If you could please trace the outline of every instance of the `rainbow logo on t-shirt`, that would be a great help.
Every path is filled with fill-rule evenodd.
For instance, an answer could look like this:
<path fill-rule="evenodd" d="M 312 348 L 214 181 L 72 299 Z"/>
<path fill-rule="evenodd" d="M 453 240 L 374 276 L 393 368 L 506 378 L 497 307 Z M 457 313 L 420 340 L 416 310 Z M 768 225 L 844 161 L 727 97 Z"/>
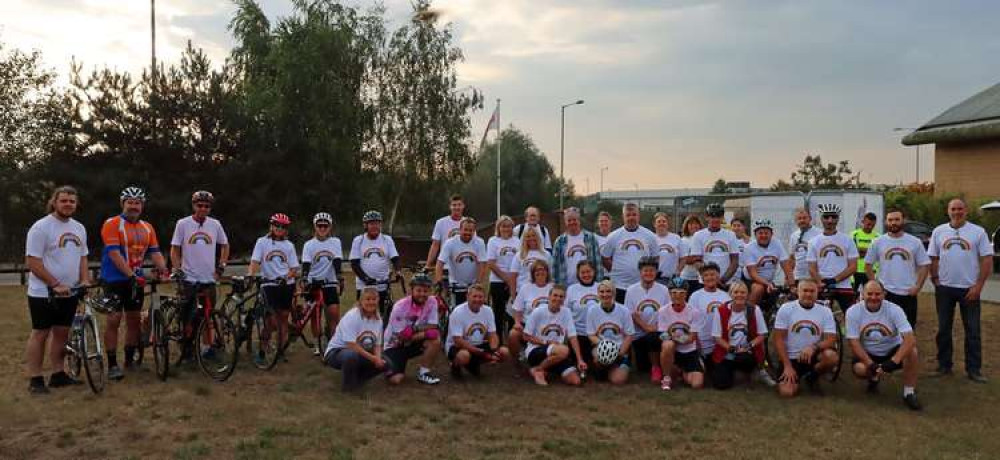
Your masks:
<path fill-rule="evenodd" d="M 717 252 L 722 253 L 728 253 L 729 249 L 728 245 L 724 241 L 718 240 L 712 240 L 705 245 L 704 250 L 705 253 L 713 253 Z"/>
<path fill-rule="evenodd" d="M 659 251 L 672 254 L 676 252 L 676 249 L 671 245 L 665 243 L 659 245 Z"/>
<path fill-rule="evenodd" d="M 547 296 L 545 297 L 539 297 L 533 300 L 531 304 L 530 311 L 534 311 L 537 308 L 544 306 L 548 306 L 548 298 Z"/>
<path fill-rule="evenodd" d="M 729 331 L 730 342 L 741 340 L 746 340 L 748 336 L 748 330 L 746 324 L 742 323 L 738 323 L 730 326 Z"/>
<path fill-rule="evenodd" d="M 567 257 L 570 258 L 577 256 L 586 256 L 586 248 L 580 244 L 576 244 L 567 249 L 566 254 Z"/>
<path fill-rule="evenodd" d="M 690 343 L 691 339 L 691 328 L 689 324 L 682 322 L 674 322 L 668 326 L 666 332 L 672 339 L 682 344 Z"/>
<path fill-rule="evenodd" d="M 213 244 L 213 240 L 209 234 L 202 231 L 197 231 L 192 233 L 188 239 L 188 245 L 195 245 L 199 243 L 199 242 L 204 244 L 209 245 Z"/>
<path fill-rule="evenodd" d="M 498 254 L 501 258 L 502 257 L 509 255 L 513 255 L 517 253 L 517 248 L 516 248 L 512 246 L 504 246 L 506 247 L 502 247 L 498 250 Z"/>
<path fill-rule="evenodd" d="M 778 262 L 778 258 L 772 255 L 768 255 L 761 257 L 758 261 L 756 265 L 759 268 L 765 268 L 769 266 L 776 266 Z"/>
<path fill-rule="evenodd" d="M 895 336 L 895 333 L 890 328 L 883 324 L 876 322 L 875 322 L 864 325 L 860 332 L 860 336 L 870 340 L 878 340 Z"/>
<path fill-rule="evenodd" d="M 659 303 L 652 299 L 644 299 L 638 303 L 636 309 L 642 314 L 654 314 L 658 311 L 660 307 Z"/>
<path fill-rule="evenodd" d="M 335 254 L 328 250 L 322 250 L 313 255 L 313 263 L 318 263 L 324 259 L 328 260 L 332 262 L 336 259 Z"/>
<path fill-rule="evenodd" d="M 465 337 L 472 340 L 477 341 L 485 340 L 488 330 L 486 326 L 481 323 L 477 322 L 470 325 L 466 330 L 464 334 Z"/>
<path fill-rule="evenodd" d="M 374 257 L 385 258 L 385 254 L 383 250 L 379 247 L 370 247 L 364 251 L 362 258 L 366 259 Z"/>
<path fill-rule="evenodd" d="M 63 248 L 67 247 L 67 245 L 71 244 L 79 248 L 83 246 L 81 241 L 79 237 L 75 234 L 67 232 L 59 236 L 58 243 L 58 247 Z"/>
<path fill-rule="evenodd" d="M 356 338 L 355 342 L 360 346 L 367 351 L 371 352 L 375 348 L 377 340 L 376 335 L 371 331 L 362 331 Z"/>
<path fill-rule="evenodd" d="M 958 246 L 960 250 L 967 251 L 971 250 L 971 246 L 969 242 L 962 238 L 958 236 L 947 238 L 942 245 L 944 250 L 950 250 L 954 246 Z"/>
<path fill-rule="evenodd" d="M 820 336 L 820 330 L 819 326 L 815 323 L 809 320 L 800 320 L 793 324 L 790 330 L 793 333 L 806 333 L 813 336 Z"/>
<path fill-rule="evenodd" d="M 579 300 L 579 304 L 584 306 L 595 305 L 600 303 L 599 297 L 595 294 L 589 293 L 582 296 Z"/>
<path fill-rule="evenodd" d="M 834 244 L 827 244 L 820 249 L 819 254 L 819 258 L 824 258 L 831 254 L 837 257 L 842 257 L 845 255 L 844 250 L 840 247 Z"/>
<path fill-rule="evenodd" d="M 712 301 L 707 304 L 706 309 L 706 313 L 710 315 L 714 314 L 723 303 L 724 302 L 718 301 Z"/>
<path fill-rule="evenodd" d="M 449 231 L 447 235 L 448 238 L 450 238 L 458 234 L 459 234 L 459 227 L 455 227 L 450 230 Z"/>
<path fill-rule="evenodd" d="M 596 334 L 600 339 L 615 340 L 622 336 L 622 331 L 621 327 L 616 323 L 608 321 L 601 324 L 596 328 Z"/>
<path fill-rule="evenodd" d="M 268 252 L 264 258 L 264 260 L 281 264 L 287 263 L 287 258 L 285 254 L 281 251 L 277 250 L 273 250 Z"/>
<path fill-rule="evenodd" d="M 642 242 L 636 239 L 628 239 L 623 241 L 620 245 L 621 251 L 627 251 L 630 249 L 635 249 L 639 251 L 643 251 L 645 247 Z"/>
<path fill-rule="evenodd" d="M 454 257 L 454 262 L 460 264 L 466 262 L 477 263 L 478 261 L 477 255 L 473 252 L 469 251 L 462 251 Z"/>
<path fill-rule="evenodd" d="M 554 340 L 559 339 L 565 335 L 565 330 L 561 325 L 557 324 L 548 324 L 543 327 L 541 331 L 540 336 L 544 337 L 547 339 Z"/>
<path fill-rule="evenodd" d="M 885 260 L 891 260 L 894 258 L 898 258 L 905 262 L 911 259 L 911 254 L 906 249 L 897 247 L 896 248 L 892 248 L 885 252 Z"/>

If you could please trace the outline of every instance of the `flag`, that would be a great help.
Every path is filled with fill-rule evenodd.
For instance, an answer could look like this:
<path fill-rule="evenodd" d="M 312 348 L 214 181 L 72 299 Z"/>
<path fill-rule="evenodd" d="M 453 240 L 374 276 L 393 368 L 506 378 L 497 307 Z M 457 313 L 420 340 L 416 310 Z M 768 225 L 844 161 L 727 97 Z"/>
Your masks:
<path fill-rule="evenodd" d="M 487 126 L 484 131 L 480 146 L 480 151 L 484 147 L 488 134 L 490 130 L 499 127 L 499 113 L 498 111 L 499 107 L 497 106 L 492 114 Z"/>

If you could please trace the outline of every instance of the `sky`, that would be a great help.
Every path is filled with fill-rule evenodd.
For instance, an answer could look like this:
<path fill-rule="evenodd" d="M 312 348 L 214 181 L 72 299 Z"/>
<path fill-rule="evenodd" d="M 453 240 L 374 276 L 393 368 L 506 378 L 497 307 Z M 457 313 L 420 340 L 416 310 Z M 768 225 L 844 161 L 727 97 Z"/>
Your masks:
<path fill-rule="evenodd" d="M 559 171 L 560 106 L 583 98 L 585 104 L 566 109 L 565 174 L 581 192 L 597 193 L 604 166 L 604 189 L 708 187 L 719 177 L 765 187 L 788 175 L 807 153 L 821 155 L 826 162 L 849 160 L 865 181 L 881 183 L 913 182 L 916 150 L 901 145 L 899 128 L 915 128 L 964 99 L 1000 81 L 1000 34 L 995 33 L 1000 2 L 984 0 L 841 1 L 779 0 L 439 0 L 433 3 L 453 29 L 466 60 L 459 66 L 459 86 L 473 85 L 487 96 L 488 106 L 472 115 L 474 139 L 478 142 L 498 98 L 502 124 L 528 132 Z M 47 63 L 64 75 L 74 58 L 88 68 L 101 65 L 134 72 L 149 64 L 149 3 L 141 0 L 3 0 L 0 4 L 0 40 L 16 48 L 41 50 Z M 226 0 L 157 0 L 157 53 L 160 60 L 176 62 L 188 39 L 221 64 L 233 43 L 226 28 L 235 8 Z M 386 0 L 387 14 L 394 21 L 404 21 L 411 6 L 409 0 Z M 933 146 L 923 146 L 920 157 L 921 181 L 933 179 Z M 271 18 L 291 13 L 289 0 L 258 0 Z M 345 3 L 366 7 L 374 3 L 356 0 Z"/>

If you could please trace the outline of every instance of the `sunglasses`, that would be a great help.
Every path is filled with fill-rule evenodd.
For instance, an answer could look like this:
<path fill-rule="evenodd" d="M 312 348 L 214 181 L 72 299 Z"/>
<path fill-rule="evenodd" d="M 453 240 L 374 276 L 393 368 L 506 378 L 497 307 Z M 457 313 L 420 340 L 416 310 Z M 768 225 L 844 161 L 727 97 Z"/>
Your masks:
<path fill-rule="evenodd" d="M 315 227 L 320 228 L 329 228 L 330 226 L 330 224 L 326 224 L 320 223 L 319 224 L 315 224 Z"/>
<path fill-rule="evenodd" d="M 286 225 L 276 224 L 272 224 L 275 228 L 276 229 L 283 230 L 287 229 L 287 227 Z"/>
<path fill-rule="evenodd" d="M 195 207 L 199 209 L 210 209 L 212 206 L 210 204 L 198 203 L 199 204 L 195 204 Z"/>
<path fill-rule="evenodd" d="M 821 219 L 828 220 L 839 220 L 839 216 L 833 215 L 825 215 L 821 217 L 823 218 Z"/>

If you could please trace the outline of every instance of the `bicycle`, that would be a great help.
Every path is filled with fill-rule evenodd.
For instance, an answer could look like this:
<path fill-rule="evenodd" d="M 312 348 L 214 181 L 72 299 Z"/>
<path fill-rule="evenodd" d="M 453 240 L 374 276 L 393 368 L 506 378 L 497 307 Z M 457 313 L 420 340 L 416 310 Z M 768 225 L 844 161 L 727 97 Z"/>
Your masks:
<path fill-rule="evenodd" d="M 846 334 L 846 310 L 850 305 L 854 303 L 855 293 L 852 288 L 832 288 L 829 286 L 824 286 L 820 289 L 819 298 L 817 302 L 827 306 L 832 312 L 836 326 L 837 336 L 835 342 L 836 349 L 838 356 L 838 363 L 835 368 L 831 371 L 829 380 L 832 382 L 837 380 L 842 369 L 845 359 L 846 351 L 844 341 Z M 833 307 L 833 300 L 837 300 L 838 307 L 835 311 Z M 849 299 L 847 308 L 844 305 L 844 299 Z"/>
<path fill-rule="evenodd" d="M 326 305 L 323 288 L 327 282 L 323 280 L 315 280 L 306 284 L 304 291 L 299 294 L 305 301 L 304 307 L 297 304 L 293 306 L 289 321 L 289 336 L 281 348 L 281 353 L 284 353 L 293 341 L 298 337 L 308 348 L 314 348 L 314 356 L 321 356 L 329 339 L 328 330 L 328 325 L 325 320 L 325 313 Z M 313 339 L 311 342 L 304 332 L 307 325 L 311 325 Z"/>
<path fill-rule="evenodd" d="M 148 338 L 149 345 L 152 349 L 155 373 L 161 381 L 166 381 L 169 375 L 171 350 L 180 358 L 182 354 L 182 344 L 184 339 L 183 322 L 180 317 L 181 313 L 180 300 L 178 296 L 163 295 L 158 292 L 157 285 L 169 282 L 175 282 L 179 293 L 183 288 L 181 281 L 176 276 L 172 276 L 169 281 L 155 279 L 147 281 L 146 285 L 150 288 L 147 294 L 151 300 L 148 315 L 148 330 L 143 332 L 143 338 Z"/>
<path fill-rule="evenodd" d="M 777 354 L 777 349 L 773 342 L 775 336 L 773 332 L 777 314 L 780 306 L 797 298 L 791 288 L 787 286 L 780 286 L 776 293 L 775 308 L 767 309 L 763 311 L 769 332 L 767 341 L 765 343 L 765 366 L 775 380 L 779 380 L 781 376 L 779 372 L 781 361 Z M 823 375 L 828 381 L 835 382 L 839 377 L 845 357 L 844 337 L 846 333 L 844 319 L 844 312 L 838 309 L 833 314 L 837 332 L 833 348 L 838 355 L 838 363 L 832 371 Z M 829 300 L 836 292 L 825 287 L 821 289 L 817 304 L 831 307 Z"/>
<path fill-rule="evenodd" d="M 71 288 L 71 296 L 81 298 L 83 305 L 83 313 L 77 313 L 74 318 L 68 339 L 65 346 L 64 369 L 73 379 L 80 380 L 82 368 L 86 376 L 90 389 L 96 394 L 103 392 L 107 382 L 107 372 L 102 341 L 95 312 L 100 312 L 106 314 L 114 311 L 116 299 L 93 293 L 89 296 L 87 291 L 98 286 L 88 285 L 82 285 Z M 55 293 L 49 288 L 49 296 L 50 302 L 56 298 Z"/>
<path fill-rule="evenodd" d="M 236 341 L 235 348 L 237 355 L 246 343 L 246 351 L 253 365 L 260 370 L 271 370 L 276 364 L 280 356 L 279 349 L 273 342 L 269 340 L 270 328 L 267 324 L 270 315 L 274 314 L 273 310 L 268 307 L 261 284 L 262 280 L 259 276 L 245 277 L 236 277 L 230 279 L 232 289 L 223 302 L 221 309 L 236 329 Z"/>
<path fill-rule="evenodd" d="M 170 300 L 171 308 L 164 308 L 162 300 L 156 310 L 162 312 L 162 316 L 154 312 L 151 322 L 151 333 L 154 337 L 154 358 L 163 360 L 157 363 L 157 373 L 161 380 L 165 380 L 169 370 L 170 343 L 177 344 L 179 357 L 174 365 L 179 365 L 193 354 L 200 369 L 214 381 L 226 381 L 234 372 L 238 355 L 236 351 L 236 329 L 226 315 L 214 309 L 208 289 L 215 289 L 215 283 L 185 283 L 183 275 L 176 275 L 171 278 L 176 283 L 178 296 Z M 189 312 L 183 307 L 190 302 L 195 303 Z M 191 292 L 195 299 L 183 298 L 187 291 Z"/>

